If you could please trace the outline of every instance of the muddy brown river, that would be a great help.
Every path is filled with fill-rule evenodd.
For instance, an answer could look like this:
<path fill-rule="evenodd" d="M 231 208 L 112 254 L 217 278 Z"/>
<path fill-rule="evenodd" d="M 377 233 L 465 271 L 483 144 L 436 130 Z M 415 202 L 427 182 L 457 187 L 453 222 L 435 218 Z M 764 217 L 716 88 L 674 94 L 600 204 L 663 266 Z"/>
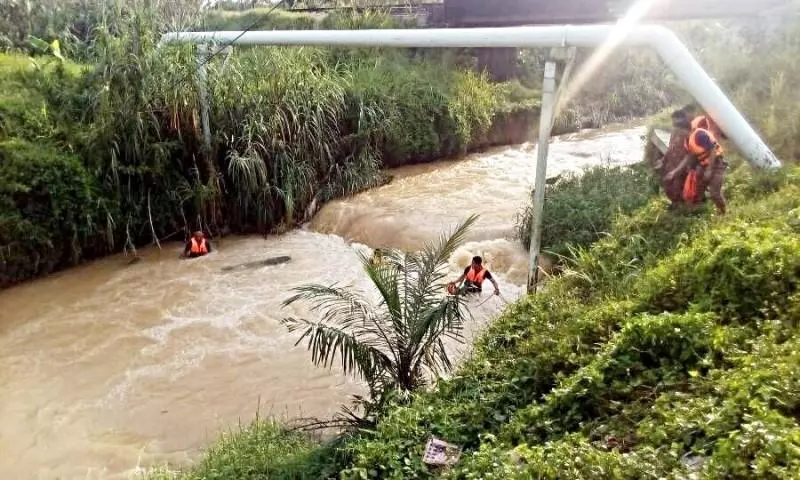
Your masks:
<path fill-rule="evenodd" d="M 498 149 L 464 159 L 396 169 L 393 183 L 325 206 L 305 229 L 274 237 L 230 237 L 219 240 L 212 255 L 191 261 L 179 261 L 180 244 L 143 250 L 144 261 L 128 266 L 124 256 L 111 257 L 0 292 L 0 479 L 134 479 L 149 466 L 163 464 L 188 465 L 221 430 L 252 419 L 257 412 L 286 419 L 301 416 L 329 416 L 362 387 L 336 370 L 314 368 L 304 347 L 293 347 L 296 339 L 278 324 L 284 316 L 308 314 L 302 305 L 283 311 L 280 306 L 291 288 L 313 281 L 322 283 L 345 282 L 367 290 L 368 283 L 360 269 L 357 253 L 375 247 L 414 248 L 434 238 L 473 212 L 482 215 L 468 242 L 449 261 L 454 278 L 476 253 L 485 257 L 489 269 L 498 277 L 505 300 L 521 296 L 526 277 L 527 254 L 514 236 L 514 217 L 528 198 L 534 178 L 535 150 L 526 145 Z M 628 128 L 604 133 L 585 133 L 559 138 L 551 147 L 549 175 L 610 161 L 626 164 L 640 160 L 643 128 Z M 503 308 L 503 300 L 493 299 L 474 311 L 475 320 L 467 332 L 468 339 Z M 280 255 L 292 256 L 288 264 L 222 273 L 222 267 Z"/>

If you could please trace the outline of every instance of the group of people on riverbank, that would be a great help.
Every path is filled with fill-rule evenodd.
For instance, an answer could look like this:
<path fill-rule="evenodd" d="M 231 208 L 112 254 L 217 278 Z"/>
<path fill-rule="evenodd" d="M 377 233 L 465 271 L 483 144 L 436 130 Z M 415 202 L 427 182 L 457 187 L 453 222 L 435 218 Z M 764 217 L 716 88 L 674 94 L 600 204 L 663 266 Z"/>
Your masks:
<path fill-rule="evenodd" d="M 718 213 L 723 216 L 726 212 L 726 202 L 722 189 L 727 166 L 720 140 L 726 138 L 717 125 L 710 117 L 704 114 L 697 115 L 694 106 L 688 106 L 672 113 L 672 125 L 673 129 L 668 149 L 658 170 L 661 177 L 661 185 L 671 203 L 671 209 L 683 204 L 692 209 L 706 200 L 706 192 L 716 207 Z"/>

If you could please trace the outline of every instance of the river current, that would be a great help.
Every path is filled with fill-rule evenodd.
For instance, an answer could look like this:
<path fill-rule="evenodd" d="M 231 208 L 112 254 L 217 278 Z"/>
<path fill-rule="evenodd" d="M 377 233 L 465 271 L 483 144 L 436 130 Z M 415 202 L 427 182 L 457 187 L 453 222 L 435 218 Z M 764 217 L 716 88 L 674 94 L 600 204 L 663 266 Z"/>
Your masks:
<path fill-rule="evenodd" d="M 465 158 L 397 169 L 391 184 L 325 205 L 305 228 L 279 236 L 220 238 L 212 255 L 191 261 L 179 261 L 180 244 L 142 250 L 143 261 L 128 266 L 128 257 L 113 256 L 0 292 L 0 473 L 7 479 L 129 479 L 153 464 L 189 464 L 222 430 L 250 420 L 257 414 L 282 418 L 331 416 L 361 385 L 337 371 L 313 367 L 308 352 L 278 323 L 282 317 L 310 315 L 303 305 L 281 309 L 292 288 L 308 283 L 347 283 L 366 290 L 369 285 L 359 265 L 358 254 L 380 246 L 413 249 L 437 237 L 474 212 L 481 216 L 467 243 L 449 260 L 454 279 L 474 255 L 482 255 L 500 283 L 504 299 L 512 302 L 524 292 L 528 256 L 515 236 L 515 217 L 530 196 L 536 158 L 531 144 L 496 149 Z M 548 176 L 605 162 L 630 163 L 640 160 L 643 128 L 627 128 L 601 132 L 584 132 L 555 139 L 551 147 Z M 501 311 L 505 300 L 493 298 L 472 312 L 475 318 L 467 330 L 468 340 Z M 293 258 L 286 264 L 224 272 L 222 267 L 282 255 Z"/>

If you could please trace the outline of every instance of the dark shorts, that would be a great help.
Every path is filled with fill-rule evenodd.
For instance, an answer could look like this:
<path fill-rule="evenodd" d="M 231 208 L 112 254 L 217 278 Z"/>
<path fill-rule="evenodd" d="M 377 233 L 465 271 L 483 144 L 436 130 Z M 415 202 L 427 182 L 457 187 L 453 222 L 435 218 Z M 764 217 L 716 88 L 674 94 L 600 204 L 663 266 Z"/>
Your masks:
<path fill-rule="evenodd" d="M 712 166 L 710 167 L 699 167 L 697 171 L 698 175 L 698 191 L 704 194 L 708 189 L 713 195 L 721 191 L 724 180 L 725 172 L 729 164 L 722 158 Z M 711 169 L 708 181 L 707 182 L 704 176 L 706 168 L 710 168 Z"/>

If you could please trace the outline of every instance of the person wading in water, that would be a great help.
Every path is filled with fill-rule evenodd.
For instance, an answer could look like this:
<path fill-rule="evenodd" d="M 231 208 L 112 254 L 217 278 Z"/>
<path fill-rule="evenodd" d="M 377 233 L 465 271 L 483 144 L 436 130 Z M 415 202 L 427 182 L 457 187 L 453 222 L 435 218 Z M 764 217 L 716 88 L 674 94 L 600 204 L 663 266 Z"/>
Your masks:
<path fill-rule="evenodd" d="M 478 294 L 482 292 L 482 285 L 484 280 L 488 280 L 494 285 L 494 295 L 500 295 L 499 286 L 489 271 L 482 266 L 482 258 L 478 256 L 473 257 L 471 265 L 465 268 L 464 272 L 455 282 L 451 282 L 448 286 L 448 292 L 452 293 L 458 290 L 456 286 L 462 282 L 464 282 L 461 293 Z"/>
<path fill-rule="evenodd" d="M 183 254 L 183 257 L 192 258 L 203 256 L 211 252 L 211 247 L 210 242 L 207 241 L 202 231 L 196 231 L 186 244 Z"/>

